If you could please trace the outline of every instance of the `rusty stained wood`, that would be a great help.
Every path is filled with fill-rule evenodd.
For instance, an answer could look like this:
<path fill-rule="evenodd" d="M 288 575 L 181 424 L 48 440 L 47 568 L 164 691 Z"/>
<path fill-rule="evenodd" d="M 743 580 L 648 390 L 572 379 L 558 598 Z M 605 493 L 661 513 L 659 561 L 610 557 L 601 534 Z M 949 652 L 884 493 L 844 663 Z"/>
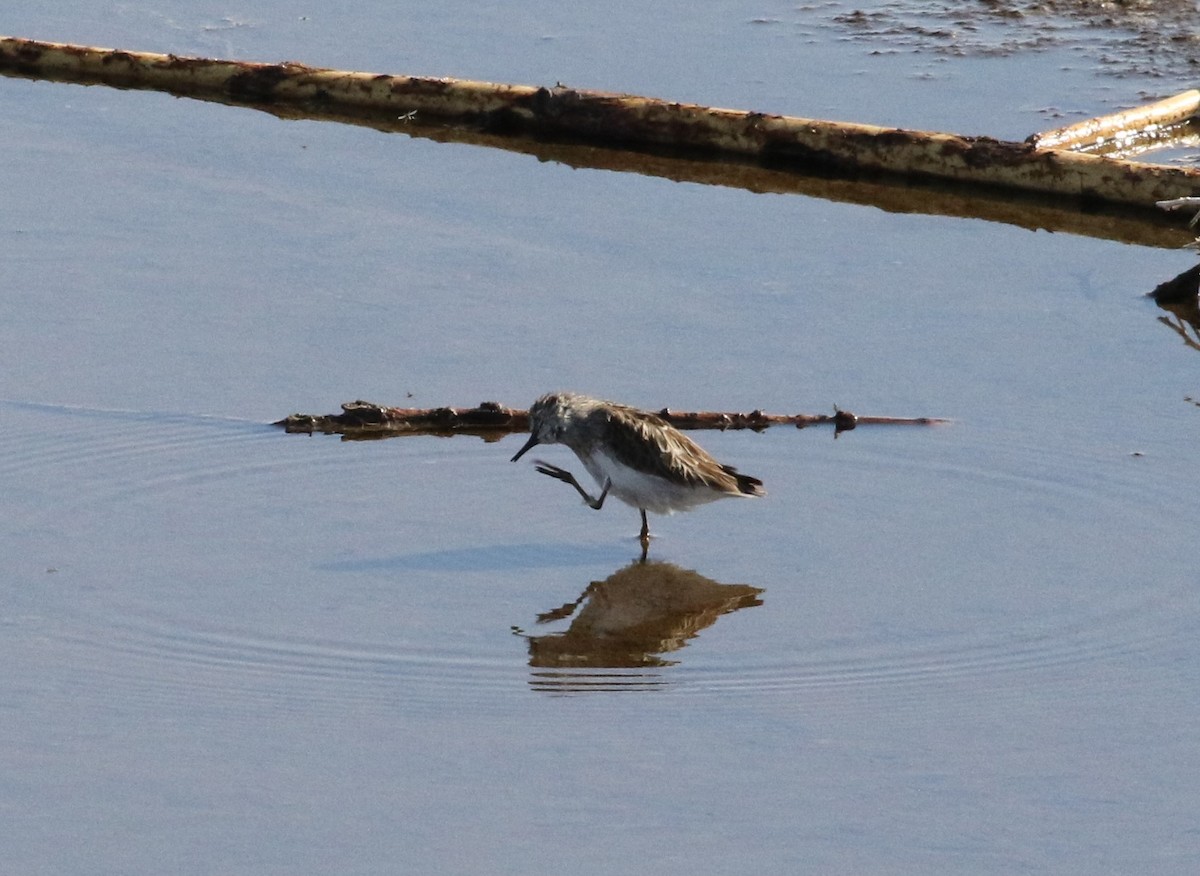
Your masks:
<path fill-rule="evenodd" d="M 332 70 L 290 62 L 267 64 L 128 51 L 0 37 L 0 68 L 19 75 L 158 90 L 200 98 L 264 104 L 319 104 L 325 107 L 379 111 L 400 116 L 410 114 L 477 126 L 493 132 L 536 135 L 625 148 L 671 148 L 714 157 L 748 157 L 780 167 L 898 174 L 1152 208 L 1156 201 L 1200 193 L 1200 171 L 1036 148 L 1026 143 L 707 107 L 629 95 L 583 90 Z"/>
<path fill-rule="evenodd" d="M 272 423 L 290 433 L 313 434 L 340 434 L 347 438 L 364 439 L 424 434 L 436 435 L 471 434 L 493 439 L 529 430 L 527 410 L 506 407 L 497 402 L 483 402 L 475 408 L 444 407 L 421 409 L 384 406 L 361 400 L 343 403 L 341 414 L 318 415 L 298 413 Z M 681 430 L 717 429 L 761 431 L 773 425 L 790 425 L 800 428 L 831 423 L 839 433 L 864 425 L 935 425 L 949 423 L 946 419 L 925 417 L 858 416 L 847 411 L 837 410 L 832 414 L 770 414 L 757 410 L 747 413 L 703 412 L 683 412 L 664 408 L 653 413 Z"/>

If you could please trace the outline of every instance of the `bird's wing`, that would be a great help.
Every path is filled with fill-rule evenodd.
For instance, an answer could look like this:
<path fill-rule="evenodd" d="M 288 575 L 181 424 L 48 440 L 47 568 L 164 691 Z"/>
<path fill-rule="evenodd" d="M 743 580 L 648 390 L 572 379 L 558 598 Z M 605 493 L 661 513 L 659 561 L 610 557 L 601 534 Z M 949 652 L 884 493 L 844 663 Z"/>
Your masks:
<path fill-rule="evenodd" d="M 622 463 L 635 469 L 686 484 L 708 486 L 728 492 L 742 492 L 737 473 L 719 463 L 701 447 L 677 429 L 655 415 L 632 407 L 613 405 L 608 410 L 596 413 L 603 416 L 607 442 L 614 456 Z"/>

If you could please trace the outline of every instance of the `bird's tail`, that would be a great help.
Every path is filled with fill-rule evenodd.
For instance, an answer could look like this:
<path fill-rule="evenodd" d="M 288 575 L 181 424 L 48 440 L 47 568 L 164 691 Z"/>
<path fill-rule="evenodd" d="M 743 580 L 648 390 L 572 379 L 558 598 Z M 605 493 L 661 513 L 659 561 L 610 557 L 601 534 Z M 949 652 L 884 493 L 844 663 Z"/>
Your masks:
<path fill-rule="evenodd" d="M 735 478 L 739 492 L 744 495 L 757 497 L 766 495 L 766 491 L 761 480 L 752 476 L 740 473 L 733 466 L 721 466 L 725 471 Z"/>

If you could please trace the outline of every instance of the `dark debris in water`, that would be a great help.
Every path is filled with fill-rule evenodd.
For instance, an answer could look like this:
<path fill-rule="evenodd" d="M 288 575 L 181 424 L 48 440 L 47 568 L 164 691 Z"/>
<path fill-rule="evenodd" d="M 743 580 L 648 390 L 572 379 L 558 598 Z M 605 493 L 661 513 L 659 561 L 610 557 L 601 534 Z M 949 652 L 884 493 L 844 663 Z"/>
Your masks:
<path fill-rule="evenodd" d="M 1200 38 L 1195 0 L 1106 0 L 1039 0 L 1030 3 L 995 0 L 967 3 L 950 0 L 886 3 L 869 11 L 857 10 L 831 18 L 839 29 L 895 48 L 966 57 L 1007 56 L 1059 46 L 1088 46 L 1099 71 L 1114 76 L 1147 75 L 1178 80 L 1200 70 Z"/>
<path fill-rule="evenodd" d="M 1157 304 L 1166 314 L 1157 318 L 1159 322 L 1177 334 L 1186 346 L 1200 352 L 1200 265 L 1196 265 L 1156 287 L 1146 296 Z"/>

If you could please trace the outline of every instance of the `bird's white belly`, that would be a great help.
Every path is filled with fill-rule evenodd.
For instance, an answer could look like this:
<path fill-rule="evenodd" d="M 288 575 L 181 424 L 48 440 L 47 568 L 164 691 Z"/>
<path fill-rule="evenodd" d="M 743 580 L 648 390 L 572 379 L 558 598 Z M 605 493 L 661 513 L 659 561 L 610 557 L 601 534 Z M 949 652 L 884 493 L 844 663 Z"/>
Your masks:
<path fill-rule="evenodd" d="M 634 507 L 661 514 L 670 514 L 676 511 L 685 511 L 702 504 L 732 495 L 701 485 L 684 485 L 628 467 L 600 449 L 588 456 L 579 453 L 581 461 L 602 489 L 606 482 L 611 481 L 610 495 Z"/>

